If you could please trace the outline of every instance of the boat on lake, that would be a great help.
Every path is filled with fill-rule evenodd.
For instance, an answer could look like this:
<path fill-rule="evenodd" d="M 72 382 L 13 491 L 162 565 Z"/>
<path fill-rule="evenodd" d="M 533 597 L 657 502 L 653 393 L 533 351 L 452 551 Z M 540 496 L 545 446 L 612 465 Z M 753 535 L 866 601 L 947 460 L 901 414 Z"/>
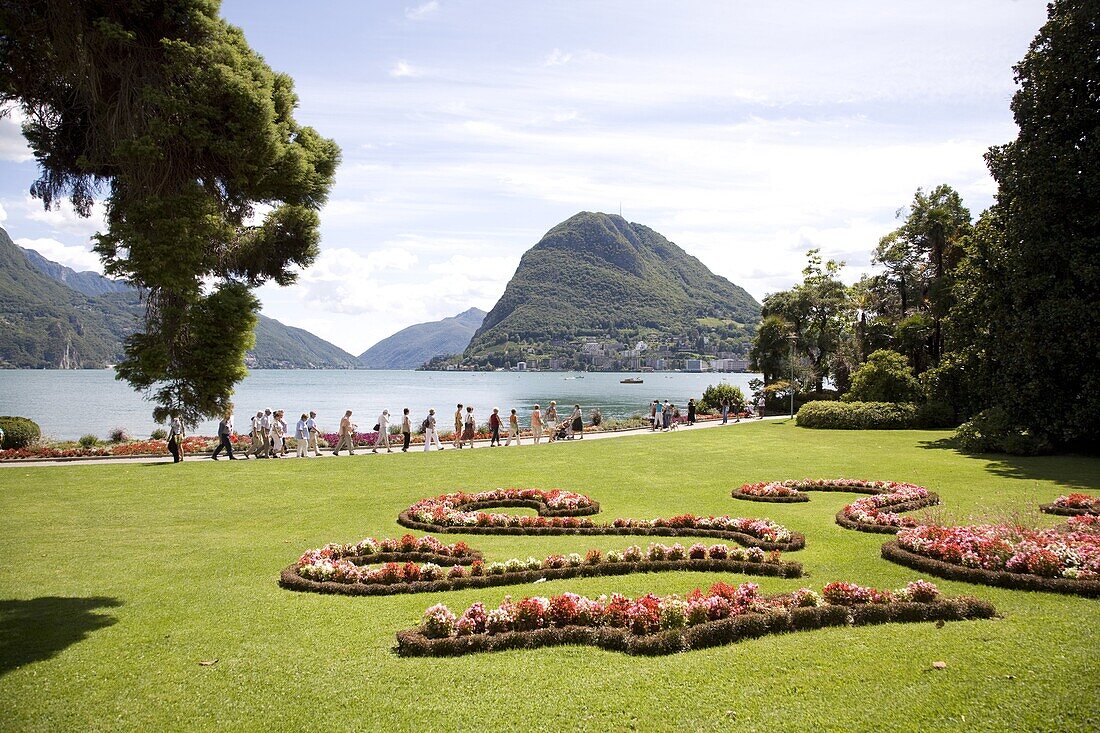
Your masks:
<path fill-rule="evenodd" d="M 620 380 L 620 384 L 640 384 L 644 383 L 644 380 L 640 378 L 628 378 Z"/>

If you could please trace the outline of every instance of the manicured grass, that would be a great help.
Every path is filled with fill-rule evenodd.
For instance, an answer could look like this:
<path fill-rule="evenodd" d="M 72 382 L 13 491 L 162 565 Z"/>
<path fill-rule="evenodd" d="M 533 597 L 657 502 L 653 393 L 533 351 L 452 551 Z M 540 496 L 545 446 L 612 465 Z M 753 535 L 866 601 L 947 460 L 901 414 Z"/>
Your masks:
<path fill-rule="evenodd" d="M 759 582 L 766 593 L 847 580 L 889 589 L 918 575 L 878 557 L 885 536 L 843 530 L 832 519 L 849 494 L 812 494 L 807 504 L 765 505 L 733 500 L 728 492 L 743 483 L 769 479 L 846 477 L 908 481 L 936 490 L 946 506 L 936 512 L 957 520 L 1024 516 L 1038 524 L 1059 521 L 1035 508 L 1070 490 L 1100 491 L 1100 460 L 1080 457 L 1013 459 L 971 458 L 934 444 L 944 433 L 815 431 L 772 422 L 701 431 L 549 446 L 313 461 L 236 462 L 0 469 L 0 730 L 192 729 L 587 730 L 1097 730 L 1100 683 L 1100 603 L 1083 598 L 1003 590 L 933 579 L 947 595 L 971 594 L 992 601 L 1003 620 L 830 629 L 772 637 L 666 657 L 638 658 L 590 648 L 564 647 L 440 659 L 401 659 L 391 653 L 395 631 L 415 625 L 424 608 L 441 600 L 457 611 L 479 599 L 496 606 L 505 595 L 685 592 L 717 580 Z M 791 580 L 689 573 L 605 577 L 426 595 L 361 598 L 292 593 L 276 586 L 277 573 L 307 548 L 369 536 L 400 536 L 397 513 L 425 495 L 498 486 L 560 487 L 586 492 L 603 505 L 599 518 L 668 516 L 684 512 L 770 517 L 807 536 L 807 549 L 785 556 L 803 563 L 811 577 Z M 647 544 L 646 538 L 446 536 L 447 542 L 465 538 L 492 560 Z"/>

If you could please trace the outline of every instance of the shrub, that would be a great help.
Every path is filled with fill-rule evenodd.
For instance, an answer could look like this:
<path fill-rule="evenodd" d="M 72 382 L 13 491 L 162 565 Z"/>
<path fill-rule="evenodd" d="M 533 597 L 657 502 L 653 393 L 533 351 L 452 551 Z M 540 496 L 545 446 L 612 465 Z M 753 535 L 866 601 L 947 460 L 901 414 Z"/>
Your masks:
<path fill-rule="evenodd" d="M 79 445 L 85 448 L 90 448 L 96 446 L 99 441 L 95 435 L 91 434 L 87 434 L 80 437 L 78 441 Z"/>
<path fill-rule="evenodd" d="M 1037 455 L 1051 452 L 1052 447 L 1048 442 L 1031 434 L 1017 423 L 1005 409 L 995 406 L 980 413 L 959 427 L 955 434 L 960 449 L 969 453 L 1004 453 L 1016 455 Z"/>
<path fill-rule="evenodd" d="M 16 416 L 0 416 L 0 426 L 4 433 L 3 443 L 0 448 L 7 449 L 15 449 L 24 448 L 34 444 L 41 438 L 41 431 L 39 425 L 28 418 Z"/>
<path fill-rule="evenodd" d="M 120 443 L 132 440 L 132 437 L 125 428 L 117 427 L 110 430 L 109 437 L 110 441 L 114 443 Z"/>
<path fill-rule="evenodd" d="M 798 411 L 796 421 L 799 427 L 826 429 L 904 429 L 917 427 L 918 410 L 917 405 L 906 403 L 872 402 L 841 402 L 815 401 L 803 405 Z"/>
<path fill-rule="evenodd" d="M 167 439 L 168 435 L 167 431 L 162 428 L 158 428 L 153 430 L 150 436 L 151 440 L 163 440 Z"/>
<path fill-rule="evenodd" d="M 708 385 L 697 405 L 697 411 L 702 412 L 712 412 L 720 410 L 723 402 L 729 401 L 731 411 L 735 413 L 743 411 L 745 406 L 745 396 L 739 387 L 723 383 L 716 385 Z"/>
<path fill-rule="evenodd" d="M 881 349 L 870 354 L 866 362 L 859 367 L 852 375 L 851 389 L 842 399 L 847 402 L 874 402 L 905 403 L 918 401 L 922 393 L 921 387 L 904 356 L 891 350 Z"/>
<path fill-rule="evenodd" d="M 958 426 L 959 422 L 953 409 L 947 404 L 936 401 L 930 401 L 920 405 L 917 410 L 916 423 L 918 427 L 930 429 L 945 428 L 952 428 Z"/>

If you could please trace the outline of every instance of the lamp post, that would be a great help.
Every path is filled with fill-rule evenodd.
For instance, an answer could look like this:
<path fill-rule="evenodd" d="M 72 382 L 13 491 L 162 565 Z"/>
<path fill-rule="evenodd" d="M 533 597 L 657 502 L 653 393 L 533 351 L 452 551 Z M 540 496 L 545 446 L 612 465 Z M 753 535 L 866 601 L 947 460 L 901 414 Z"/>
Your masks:
<path fill-rule="evenodd" d="M 790 419 L 794 420 L 794 394 L 795 390 L 793 352 L 796 338 L 795 333 L 788 334 L 789 348 L 790 385 L 789 383 L 790 395 Z"/>

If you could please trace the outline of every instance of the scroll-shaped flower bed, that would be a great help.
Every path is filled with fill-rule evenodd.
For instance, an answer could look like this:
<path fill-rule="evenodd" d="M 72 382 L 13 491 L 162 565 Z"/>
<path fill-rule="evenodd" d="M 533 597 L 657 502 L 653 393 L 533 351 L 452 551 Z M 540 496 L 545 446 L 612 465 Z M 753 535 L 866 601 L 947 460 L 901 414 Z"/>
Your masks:
<path fill-rule="evenodd" d="M 806 479 L 747 484 L 732 491 L 732 497 L 746 500 L 779 503 L 805 502 L 809 500 L 804 491 L 825 491 L 863 493 L 871 495 L 844 506 L 835 516 L 836 523 L 845 528 L 878 533 L 896 533 L 900 528 L 917 526 L 917 521 L 900 513 L 938 504 L 939 496 L 923 487 L 912 484 L 888 481 L 870 481 L 850 479 Z"/>
<path fill-rule="evenodd" d="M 400 593 L 431 592 L 578 577 L 666 571 L 707 571 L 783 577 L 801 577 L 802 564 L 782 561 L 779 552 L 717 544 L 708 546 L 697 542 L 689 547 L 651 543 L 646 551 L 635 545 L 620 551 L 589 550 L 586 554 L 551 555 L 541 560 L 532 558 L 486 563 L 480 553 L 461 542 L 448 546 L 431 536 L 419 538 L 406 534 L 400 540 L 368 538 L 354 544 L 332 544 L 304 553 L 297 562 L 282 571 L 279 585 L 292 590 L 353 595 L 386 595 Z"/>
<path fill-rule="evenodd" d="M 1100 515 L 1100 498 L 1081 493 L 1074 493 L 1067 495 L 1060 496 L 1051 503 L 1040 505 L 1040 510 L 1046 513 L 1069 516 L 1092 515 Z"/>
<path fill-rule="evenodd" d="M 1026 590 L 1038 590 L 1100 597 L 1100 524 L 1095 516 L 1073 517 L 1066 525 L 1044 530 L 1036 530 L 1004 524 L 948 527 L 928 525 L 902 530 L 895 541 L 883 545 L 881 554 L 886 559 L 949 579 Z"/>
<path fill-rule="evenodd" d="M 638 655 L 659 655 L 722 645 L 769 634 L 847 625 L 988 618 L 996 614 L 992 604 L 969 597 L 942 599 L 935 585 L 917 580 L 897 591 L 881 591 L 848 583 L 830 583 L 820 593 L 804 588 L 792 593 L 767 597 L 760 595 L 758 585 L 749 582 L 736 586 L 716 582 L 706 593 L 697 590 L 685 597 L 647 595 L 632 599 L 618 594 L 593 599 L 569 593 L 550 597 L 530 597 L 514 602 L 508 597 L 500 607 L 490 610 L 478 602 L 457 615 L 441 603 L 426 609 L 420 627 L 397 633 L 397 654 L 404 656 L 451 656 L 480 652 L 570 644 L 585 644 Z"/>
<path fill-rule="evenodd" d="M 609 524 L 597 523 L 586 517 L 599 511 L 599 504 L 583 494 L 560 490 L 544 491 L 536 489 L 497 489 L 473 494 L 458 492 L 421 500 L 400 514 L 397 522 L 407 528 L 436 533 L 524 534 L 545 535 L 571 534 L 580 535 L 672 536 L 704 537 L 734 541 L 744 546 L 772 550 L 792 551 L 804 548 L 804 536 L 767 519 L 684 515 L 649 520 L 639 519 L 616 519 Z M 494 507 L 522 507 L 536 509 L 538 516 L 522 516 L 483 511 Z"/>

